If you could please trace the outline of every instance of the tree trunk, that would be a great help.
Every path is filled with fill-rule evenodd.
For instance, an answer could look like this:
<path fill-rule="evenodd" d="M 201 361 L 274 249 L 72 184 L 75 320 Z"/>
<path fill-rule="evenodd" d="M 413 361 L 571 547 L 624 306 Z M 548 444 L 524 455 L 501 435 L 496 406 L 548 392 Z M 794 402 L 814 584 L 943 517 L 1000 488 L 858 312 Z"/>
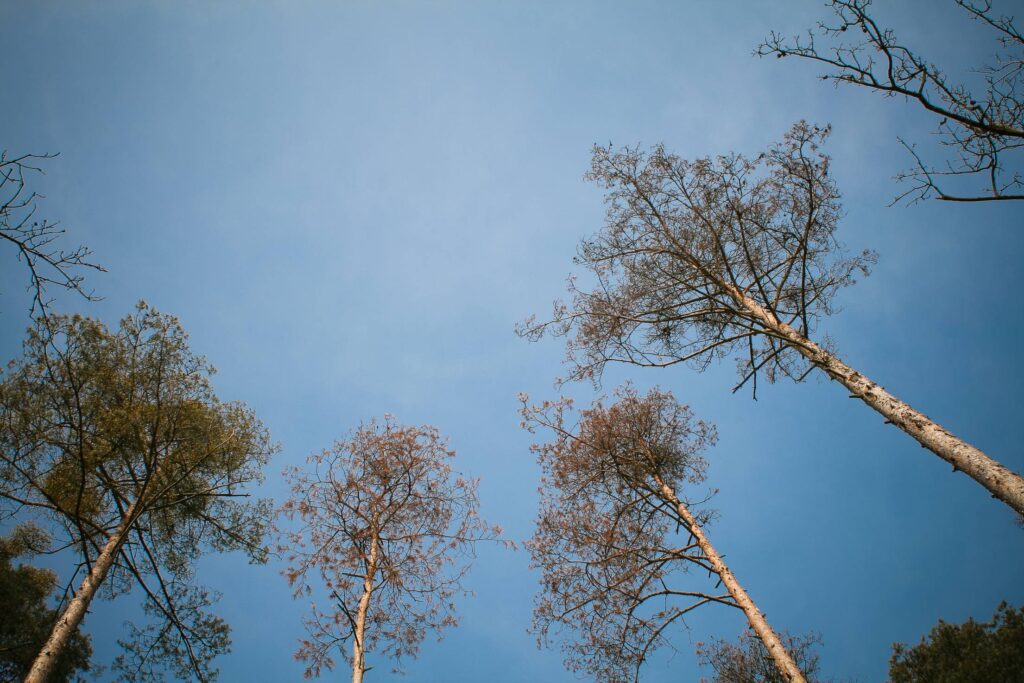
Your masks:
<path fill-rule="evenodd" d="M 96 561 L 53 628 L 47 641 L 33 663 L 24 683 L 47 683 L 58 659 L 72 636 L 78 629 L 87 611 L 88 607 L 113 564 L 116 557 L 127 537 L 130 528 L 135 519 L 136 502 L 129 507 L 121 521 L 107 541 Z"/>
<path fill-rule="evenodd" d="M 355 623 L 355 628 L 353 636 L 353 683 L 362 683 L 365 670 L 365 652 L 363 636 L 364 636 L 366 619 L 372 594 L 379 549 L 379 539 L 375 532 L 371 541 L 371 546 L 363 584 L 364 590 L 359 603 Z"/>
<path fill-rule="evenodd" d="M 761 640 L 779 670 L 789 683 L 807 683 L 805 678 L 783 645 L 779 637 L 772 629 L 763 615 L 718 554 L 685 504 L 680 501 L 674 490 L 659 477 L 654 477 L 665 499 L 673 505 L 704 553 L 713 569 L 737 604 L 744 612 L 750 625 Z"/>
<path fill-rule="evenodd" d="M 775 315 L 734 287 L 729 287 L 729 292 L 736 302 L 774 334 L 790 342 L 793 348 L 832 378 L 843 384 L 853 396 L 860 399 L 925 447 L 952 465 L 954 471 L 961 470 L 987 489 L 992 494 L 1024 517 L 1024 479 L 987 455 L 979 449 L 965 442 L 926 416 L 891 394 L 785 323 L 778 320 Z"/>

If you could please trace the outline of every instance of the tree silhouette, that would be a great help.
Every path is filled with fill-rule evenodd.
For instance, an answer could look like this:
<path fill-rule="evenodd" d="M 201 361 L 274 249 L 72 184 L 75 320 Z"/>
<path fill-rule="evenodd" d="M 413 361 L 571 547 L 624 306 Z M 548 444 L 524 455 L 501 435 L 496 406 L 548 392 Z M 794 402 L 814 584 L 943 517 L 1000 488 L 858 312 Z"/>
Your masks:
<path fill-rule="evenodd" d="M 831 0 L 830 5 L 836 16 L 837 23 L 819 23 L 818 30 L 788 40 L 773 32 L 757 50 L 759 56 L 800 57 L 828 67 L 821 79 L 864 87 L 891 96 L 900 95 L 931 113 L 938 119 L 938 139 L 952 156 L 941 166 L 926 164 L 913 144 L 900 140 L 914 160 L 914 168 L 897 176 L 909 185 L 893 202 L 908 199 L 912 202 L 934 196 L 941 200 L 964 202 L 1024 199 L 1024 184 L 1014 160 L 1024 141 L 1024 37 L 1015 26 L 1013 18 L 995 14 L 991 0 L 955 0 L 968 16 L 994 31 L 998 45 L 992 64 L 976 70 L 982 78 L 981 88 L 956 82 L 934 63 L 898 41 L 893 30 L 879 26 L 869 13 L 870 0 Z M 944 183 L 978 176 L 983 184 L 978 194 L 953 194 Z M 822 39 L 830 46 L 820 46 Z"/>
<path fill-rule="evenodd" d="M 94 299 L 93 293 L 83 288 L 84 276 L 79 271 L 89 269 L 105 272 L 104 268 L 90 261 L 91 251 L 82 245 L 67 251 L 58 246 L 57 242 L 64 232 L 60 225 L 37 217 L 36 212 L 41 195 L 29 189 L 27 177 L 34 173 L 43 173 L 42 164 L 55 155 L 31 155 L 10 156 L 6 151 L 0 151 L 0 243 L 7 243 L 16 250 L 18 260 L 23 262 L 29 271 L 32 298 L 31 313 L 41 316 L 45 315 L 49 301 L 46 291 L 50 285 L 76 292 L 88 299 Z"/>

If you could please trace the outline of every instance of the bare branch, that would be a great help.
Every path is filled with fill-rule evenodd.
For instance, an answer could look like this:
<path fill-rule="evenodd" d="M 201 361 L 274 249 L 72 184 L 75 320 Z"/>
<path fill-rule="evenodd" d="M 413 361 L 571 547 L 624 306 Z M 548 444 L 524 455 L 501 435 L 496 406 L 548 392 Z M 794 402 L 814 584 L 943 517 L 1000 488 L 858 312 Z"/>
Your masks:
<path fill-rule="evenodd" d="M 67 251 L 58 245 L 65 231 L 60 225 L 36 217 L 38 203 L 43 196 L 29 189 L 28 178 L 32 173 L 43 173 L 42 163 L 57 156 L 52 154 L 11 156 L 5 150 L 0 152 L 0 243 L 6 243 L 15 250 L 19 261 L 24 263 L 29 272 L 30 281 L 28 289 L 32 294 L 31 315 L 45 317 L 50 301 L 46 288 L 53 286 L 76 292 L 88 300 L 97 300 L 93 290 L 85 290 L 83 270 L 106 271 L 103 267 L 90 261 L 91 252 L 87 247 L 79 246 Z"/>
<path fill-rule="evenodd" d="M 936 134 L 942 146 L 950 150 L 952 159 L 939 166 L 925 163 L 913 146 L 903 143 L 916 162 L 913 168 L 896 176 L 909 186 L 893 200 L 914 202 L 931 197 L 944 201 L 973 202 L 1024 199 L 1024 182 L 1017 171 L 1020 162 L 1013 155 L 1024 143 L 1024 44 L 1012 18 L 995 14 L 990 1 L 955 0 L 968 16 L 996 32 L 997 47 L 993 65 L 975 69 L 981 81 L 973 86 L 952 82 L 944 71 L 909 47 L 900 43 L 891 29 L 880 27 L 869 14 L 870 0 L 830 0 L 837 24 L 821 23 L 806 35 L 787 39 L 773 31 L 754 53 L 760 56 L 793 57 L 807 59 L 826 67 L 822 80 L 860 86 L 890 96 L 899 95 L 925 109 L 938 119 Z M 955 182 L 958 186 L 973 178 L 981 178 L 982 186 L 965 194 L 948 190 L 944 183 Z"/>
<path fill-rule="evenodd" d="M 737 154 L 686 162 L 658 146 L 650 151 L 595 149 L 590 178 L 607 189 L 607 223 L 599 233 L 582 241 L 577 262 L 595 274 L 598 284 L 588 292 L 570 280 L 570 303 L 556 302 L 551 322 L 522 325 L 519 331 L 532 340 L 546 333 L 565 337 L 571 379 L 590 379 L 596 383 L 608 362 L 663 367 L 686 362 L 703 371 L 713 361 L 734 353 L 739 377 L 734 390 L 750 384 L 755 396 L 760 375 L 771 381 L 785 376 L 799 382 L 817 368 L 942 459 L 969 476 L 1019 514 L 1024 514 L 1024 478 L 901 400 L 838 358 L 827 337 L 814 341 L 818 321 L 834 312 L 832 301 L 839 290 L 854 283 L 857 275 L 867 275 L 876 257 L 870 250 L 851 258 L 836 237 L 840 212 L 839 191 L 829 176 L 829 158 L 818 150 L 829 131 L 798 121 L 779 143 L 752 160 Z"/>

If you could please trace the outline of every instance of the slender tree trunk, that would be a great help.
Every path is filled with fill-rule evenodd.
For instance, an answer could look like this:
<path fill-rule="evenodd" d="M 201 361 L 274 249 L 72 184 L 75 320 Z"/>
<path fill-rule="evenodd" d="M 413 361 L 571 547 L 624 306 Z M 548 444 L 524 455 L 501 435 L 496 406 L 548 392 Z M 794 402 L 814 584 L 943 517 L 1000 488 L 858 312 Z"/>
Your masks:
<path fill-rule="evenodd" d="M 25 683 L 45 683 L 49 678 L 57 661 L 72 636 L 78 629 L 87 611 L 88 607 L 113 564 L 119 551 L 127 538 L 131 526 L 135 520 L 136 503 L 130 505 L 121 521 L 109 538 L 86 577 L 53 628 L 47 641 L 33 663 L 32 668 L 25 679 Z"/>
<path fill-rule="evenodd" d="M 687 507 L 677 496 L 674 490 L 659 477 L 654 476 L 663 497 L 674 506 L 679 515 L 686 523 L 689 531 L 694 537 L 707 558 L 709 563 L 739 607 L 743 610 L 749 623 L 763 643 L 779 670 L 789 683 L 807 683 L 805 678 L 775 632 L 770 626 L 763 615 L 718 554 Z"/>
<path fill-rule="evenodd" d="M 379 550 L 379 539 L 375 532 L 371 541 L 371 546 L 363 586 L 364 590 L 359 603 L 355 623 L 355 631 L 353 637 L 353 683 L 362 683 L 365 670 L 365 655 L 364 640 L 365 624 L 373 589 Z"/>
<path fill-rule="evenodd" d="M 775 315 L 734 287 L 729 287 L 730 295 L 744 308 L 774 334 L 790 342 L 798 352 L 848 389 L 853 397 L 859 398 L 883 416 L 887 422 L 895 425 L 951 465 L 954 471 L 961 470 L 987 489 L 992 494 L 1024 517 L 1024 478 L 999 463 L 977 448 L 957 437 L 937 423 L 894 396 L 788 325 L 778 320 Z"/>

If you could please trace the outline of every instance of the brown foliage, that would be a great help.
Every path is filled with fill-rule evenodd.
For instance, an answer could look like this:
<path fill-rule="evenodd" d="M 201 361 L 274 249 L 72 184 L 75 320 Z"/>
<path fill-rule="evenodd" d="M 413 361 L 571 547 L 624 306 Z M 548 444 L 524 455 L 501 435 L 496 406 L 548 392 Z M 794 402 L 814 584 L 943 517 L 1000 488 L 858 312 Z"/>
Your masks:
<path fill-rule="evenodd" d="M 525 321 L 517 332 L 533 340 L 547 333 L 566 337 L 570 378 L 598 380 L 608 362 L 661 367 L 687 362 L 702 371 L 716 358 L 735 354 L 740 377 L 734 392 L 749 382 L 756 398 L 758 377 L 802 379 L 817 367 L 884 418 L 1024 516 L 1024 479 L 838 359 L 828 339 L 814 340 L 818 320 L 834 311 L 832 301 L 838 290 L 853 283 L 857 272 L 866 274 L 875 257 L 870 251 L 849 258 L 835 236 L 840 211 L 838 191 L 828 174 L 829 158 L 818 150 L 829 131 L 800 121 L 776 144 L 752 161 L 738 154 L 686 162 L 656 146 L 652 151 L 595 149 L 590 178 L 606 187 L 607 216 L 605 228 L 581 244 L 577 262 L 587 267 L 598 281 L 588 291 L 570 280 L 571 303 L 556 302 L 552 319 L 546 322 Z"/>
<path fill-rule="evenodd" d="M 533 340 L 547 333 L 566 337 L 571 379 L 598 379 L 607 362 L 663 367 L 687 362 L 702 370 L 716 358 L 737 354 L 740 376 L 737 389 L 752 380 L 755 393 L 758 374 L 802 378 L 811 368 L 788 341 L 769 329 L 762 312 L 751 310 L 749 300 L 809 338 L 819 318 L 832 312 L 831 298 L 874 261 L 872 252 L 846 258 L 835 236 L 840 211 L 838 190 L 828 175 L 829 158 L 818 150 L 829 130 L 799 122 L 776 144 L 753 160 L 737 154 L 687 162 L 657 146 L 647 153 L 634 149 L 595 148 L 589 179 L 606 188 L 607 218 L 604 230 L 581 243 L 576 261 L 596 275 L 597 285 L 586 291 L 570 279 L 571 303 L 556 302 L 552 319 L 541 324 L 530 318 L 517 331 Z"/>
<path fill-rule="evenodd" d="M 668 635 L 688 612 L 711 601 L 736 606 L 729 593 L 713 594 L 714 587 L 692 588 L 681 583 L 690 569 L 713 572 L 688 525 L 662 493 L 660 481 L 677 490 L 703 482 L 706 465 L 701 453 L 715 441 L 715 427 L 694 418 L 689 408 L 679 405 L 670 393 L 654 390 L 641 397 L 629 384 L 615 392 L 616 402 L 606 408 L 600 401 L 574 418 L 570 399 L 529 407 L 523 395 L 524 427 L 532 432 L 539 427 L 552 431 L 554 440 L 532 446 L 542 468 L 541 505 L 534 536 L 528 543 L 534 566 L 542 571 L 542 589 L 535 601 L 534 628 L 541 646 L 554 636 L 561 635 L 566 667 L 604 681 L 633 680 L 650 653 L 659 646 L 670 645 Z M 703 524 L 712 516 L 707 510 L 696 517 Z"/>
<path fill-rule="evenodd" d="M 454 474 L 448 461 L 455 455 L 434 426 L 404 427 L 387 415 L 382 423 L 371 421 L 331 448 L 308 458 L 309 471 L 296 467 L 287 471 L 293 494 L 280 510 L 288 520 L 300 520 L 300 529 L 286 533 L 281 548 L 290 564 L 285 574 L 297 597 L 310 597 L 312 614 L 306 621 L 309 637 L 301 642 L 296 658 L 307 662 L 306 677 L 319 676 L 324 668 L 333 669 L 336 654 L 353 663 L 344 646 L 352 638 L 361 649 L 400 659 L 404 656 L 415 656 L 428 630 L 439 634 L 445 627 L 457 625 L 454 597 L 465 592 L 461 583 L 473 559 L 475 542 L 498 539 L 501 529 L 486 525 L 478 513 L 477 481 Z M 366 599 L 365 636 L 359 634 L 360 603 Z M 317 603 L 319 581 L 327 591 L 328 604 Z"/>

